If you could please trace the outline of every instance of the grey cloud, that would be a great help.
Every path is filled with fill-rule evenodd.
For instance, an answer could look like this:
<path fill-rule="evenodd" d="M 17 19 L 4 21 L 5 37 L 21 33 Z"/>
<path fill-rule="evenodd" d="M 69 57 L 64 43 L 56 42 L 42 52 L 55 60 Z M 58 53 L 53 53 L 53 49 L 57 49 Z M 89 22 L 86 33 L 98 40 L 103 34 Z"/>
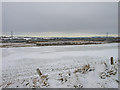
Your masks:
<path fill-rule="evenodd" d="M 12 30 L 15 32 L 39 32 L 62 32 L 81 33 L 85 33 L 96 34 L 101 33 L 99 34 L 104 34 L 107 32 L 111 33 L 112 34 L 117 34 L 118 30 L 118 26 L 117 22 L 118 18 L 118 10 L 117 3 L 109 2 L 110 3 L 102 2 L 104 3 L 95 2 L 97 3 L 92 2 L 84 3 L 83 2 L 75 3 L 72 2 L 68 3 L 62 2 L 64 3 L 48 3 L 38 2 L 40 3 L 30 2 L 23 3 L 17 2 L 12 2 L 6 3 L 4 2 L 2 7 L 3 11 L 2 16 L 3 14 L 3 33 L 8 32 L 9 32 Z"/>

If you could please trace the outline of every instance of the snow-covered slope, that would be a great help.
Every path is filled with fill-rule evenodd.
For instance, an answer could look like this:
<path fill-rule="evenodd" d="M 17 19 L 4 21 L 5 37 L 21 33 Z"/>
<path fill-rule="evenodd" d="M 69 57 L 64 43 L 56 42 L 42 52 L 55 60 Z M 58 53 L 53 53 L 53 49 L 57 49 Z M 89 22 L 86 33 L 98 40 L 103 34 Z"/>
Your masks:
<path fill-rule="evenodd" d="M 8 87 L 6 88 L 12 87 L 12 88 L 16 87 L 20 88 L 22 87 L 26 88 L 28 87 L 32 88 L 35 87 L 40 88 L 38 87 L 43 87 L 58 88 L 56 87 L 63 88 L 91 88 L 117 88 L 119 83 L 118 78 L 118 44 L 114 43 L 115 44 L 108 44 L 90 45 L 86 45 L 56 46 L 52 46 L 32 47 L 27 47 L 7 48 L 3 48 L 2 50 L 3 52 L 2 61 L 3 67 L 2 65 L 3 73 L 3 87 Z M 43 78 L 41 75 L 40 77 L 35 69 L 39 68 L 43 75 L 47 75 L 49 76 Z M 110 57 L 113 57 L 114 61 L 114 65 L 110 65 Z"/>

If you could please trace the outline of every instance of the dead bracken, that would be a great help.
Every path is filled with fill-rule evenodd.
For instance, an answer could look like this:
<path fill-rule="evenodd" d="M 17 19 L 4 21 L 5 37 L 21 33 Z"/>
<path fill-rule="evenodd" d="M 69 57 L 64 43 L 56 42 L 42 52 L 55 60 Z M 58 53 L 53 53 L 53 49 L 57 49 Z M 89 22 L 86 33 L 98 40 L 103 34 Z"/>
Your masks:
<path fill-rule="evenodd" d="M 86 65 L 81 68 L 74 71 L 74 73 L 75 73 L 79 72 L 83 74 L 87 72 L 88 71 L 94 71 L 95 69 L 90 67 L 89 63 L 88 65 Z"/>

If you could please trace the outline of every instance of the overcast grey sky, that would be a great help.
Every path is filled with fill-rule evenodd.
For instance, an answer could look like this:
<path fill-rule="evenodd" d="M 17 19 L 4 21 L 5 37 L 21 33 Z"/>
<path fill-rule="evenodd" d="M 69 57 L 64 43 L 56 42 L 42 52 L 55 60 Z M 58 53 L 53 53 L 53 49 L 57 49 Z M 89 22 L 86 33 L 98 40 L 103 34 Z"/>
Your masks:
<path fill-rule="evenodd" d="M 118 32 L 118 21 L 117 23 L 118 17 L 118 12 L 117 1 L 116 3 L 110 2 L 109 3 L 105 2 L 102 3 L 98 2 L 95 3 L 93 2 L 88 3 L 90 2 L 85 3 L 81 2 L 76 3 L 70 2 L 64 3 L 66 2 L 61 3 L 61 2 L 56 3 L 48 2 L 47 3 L 41 2 L 10 2 L 6 3 L 4 2 L 2 7 L 3 13 L 2 12 L 3 18 L 2 22 L 3 26 L 3 34 L 10 34 L 10 31 L 14 31 L 14 34 L 18 35 L 22 35 L 41 36 L 76 36 L 87 35 L 104 34 L 107 32 L 109 32 L 109 34 L 117 34 Z"/>

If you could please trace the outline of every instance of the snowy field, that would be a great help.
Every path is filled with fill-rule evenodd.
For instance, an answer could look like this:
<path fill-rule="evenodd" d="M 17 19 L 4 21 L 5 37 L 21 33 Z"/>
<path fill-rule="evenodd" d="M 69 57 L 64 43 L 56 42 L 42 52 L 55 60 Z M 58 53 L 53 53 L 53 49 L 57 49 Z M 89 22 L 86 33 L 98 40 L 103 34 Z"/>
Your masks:
<path fill-rule="evenodd" d="M 2 87 L 9 88 L 16 88 L 16 87 L 20 88 L 24 87 L 25 88 L 42 88 L 40 87 L 46 88 L 44 87 L 51 88 L 118 88 L 118 82 L 119 84 L 118 77 L 118 44 L 116 43 L 111 43 L 113 44 L 108 44 L 88 45 L 78 45 L 58 46 L 51 46 L 31 47 L 26 47 L 8 48 L 0 48 L 1 49 L 2 49 L 2 65 L 3 63 L 2 70 L 3 83 Z M 42 73 L 40 77 L 35 69 L 39 68 Z M 114 61 L 114 65 L 111 65 L 110 61 L 110 57 L 113 57 Z"/>

